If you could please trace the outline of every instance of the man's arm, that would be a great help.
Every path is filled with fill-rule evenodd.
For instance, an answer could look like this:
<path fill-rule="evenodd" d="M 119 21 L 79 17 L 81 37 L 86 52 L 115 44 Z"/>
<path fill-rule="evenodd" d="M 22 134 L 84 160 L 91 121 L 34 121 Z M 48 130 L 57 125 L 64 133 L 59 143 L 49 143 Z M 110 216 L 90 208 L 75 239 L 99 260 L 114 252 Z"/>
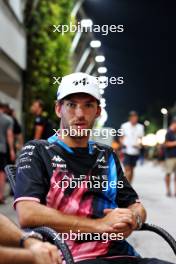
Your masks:
<path fill-rule="evenodd" d="M 14 161 L 15 159 L 14 143 L 14 136 L 12 128 L 8 128 L 7 133 L 7 141 L 9 148 L 11 161 Z"/>
<path fill-rule="evenodd" d="M 114 230 L 113 229 L 109 223 L 102 223 L 104 222 L 98 224 L 98 220 L 89 218 L 65 214 L 55 209 L 47 207 L 46 206 L 36 202 L 30 201 L 21 201 L 17 202 L 16 207 L 18 214 L 20 224 L 23 228 L 33 226 L 40 226 L 45 225 L 52 228 L 58 232 L 68 232 L 71 230 L 76 233 L 79 229 L 81 233 L 82 232 L 89 232 L 94 233 L 98 232 L 100 233 L 107 232 L 111 232 Z"/>
<path fill-rule="evenodd" d="M 20 249 L 8 248 L 0 247 L 0 256 L 1 256 L 0 260 L 0 264 L 7 264 L 11 263 L 16 264 L 34 264 L 34 258 L 32 252 L 28 250 Z"/>
<path fill-rule="evenodd" d="M 23 232 L 14 224 L 6 217 L 2 215 L 0 215 L 0 234 L 1 232 L 0 239 L 0 245 L 13 247 L 17 247 L 19 246 L 19 242 L 22 236 L 23 236 Z"/>
<path fill-rule="evenodd" d="M 36 125 L 35 128 L 34 139 L 41 139 L 44 128 L 44 126 L 42 125 Z"/>
<path fill-rule="evenodd" d="M 16 248 L 19 247 L 19 242 L 25 232 L 22 231 L 6 217 L 2 215 L 0 215 L 0 234 L 1 232 L 0 239 L 0 256 L 1 256 L 0 260 L 0 264 L 7 264 L 11 263 L 16 264 L 46 264 L 59 263 L 60 260 L 58 256 L 57 249 L 56 247 L 48 243 L 44 243 L 35 239 L 31 238 L 28 238 L 24 243 L 24 245 L 25 249 L 20 249 Z"/>
<path fill-rule="evenodd" d="M 131 212 L 133 212 L 135 217 L 138 215 L 141 219 L 143 224 L 146 220 L 147 216 L 147 215 L 146 211 L 142 204 L 140 203 L 135 203 L 131 205 L 127 208 L 133 211 Z"/>
<path fill-rule="evenodd" d="M 165 145 L 167 148 L 171 148 L 176 146 L 176 141 L 167 141 L 166 140 Z"/>
<path fill-rule="evenodd" d="M 105 209 L 109 213 L 100 219 L 90 219 L 90 218 L 71 215 L 64 214 L 52 208 L 47 207 L 36 202 L 30 201 L 19 201 L 16 206 L 18 212 L 19 220 L 20 224 L 23 228 L 33 226 L 39 226 L 44 225 L 48 226 L 52 228 L 58 232 L 67 232 L 71 231 L 76 233 L 79 229 L 83 233 L 89 232 L 90 233 L 102 233 L 106 232 L 108 233 L 117 232 L 122 232 L 122 229 L 124 226 L 131 225 L 134 231 L 136 223 L 135 221 L 136 219 L 134 213 L 140 215 L 144 223 L 146 215 L 145 210 L 142 205 L 137 203 L 129 206 L 129 209 Z"/>

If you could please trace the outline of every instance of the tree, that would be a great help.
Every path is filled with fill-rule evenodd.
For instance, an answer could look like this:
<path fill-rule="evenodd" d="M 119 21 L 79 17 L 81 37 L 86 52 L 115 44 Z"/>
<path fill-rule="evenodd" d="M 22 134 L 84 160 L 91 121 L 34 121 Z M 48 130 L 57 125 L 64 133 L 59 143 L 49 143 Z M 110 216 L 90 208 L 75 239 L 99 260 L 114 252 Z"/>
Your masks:
<path fill-rule="evenodd" d="M 25 21 L 27 36 L 28 47 L 27 50 L 27 70 L 24 79 L 24 99 L 25 125 L 26 131 L 31 131 L 31 118 L 29 114 L 29 108 L 33 99 L 38 97 L 44 101 L 46 106 L 46 110 L 50 118 L 54 118 L 54 113 L 52 105 L 54 105 L 54 101 L 56 98 L 56 92 L 58 84 L 53 85 L 54 77 L 61 77 L 71 71 L 71 65 L 70 50 L 73 34 L 69 32 L 63 35 L 58 32 L 53 32 L 53 25 L 58 25 L 69 24 L 71 18 L 70 16 L 73 4 L 73 0 L 54 0 L 46 1 L 48 0 L 35 1 L 27 0 L 25 14 Z M 30 133 L 26 133 L 28 137 Z"/>

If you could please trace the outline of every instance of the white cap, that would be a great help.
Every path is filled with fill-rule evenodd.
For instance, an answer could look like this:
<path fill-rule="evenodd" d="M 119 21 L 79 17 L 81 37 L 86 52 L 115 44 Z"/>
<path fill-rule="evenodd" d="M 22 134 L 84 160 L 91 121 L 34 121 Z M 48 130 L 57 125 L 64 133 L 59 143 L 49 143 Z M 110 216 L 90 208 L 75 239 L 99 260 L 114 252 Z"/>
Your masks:
<path fill-rule="evenodd" d="M 101 98 L 100 91 L 98 83 L 98 79 L 96 77 L 80 72 L 76 72 L 78 73 L 73 73 L 69 75 L 64 76 L 58 88 L 57 95 L 57 100 L 60 100 L 67 96 L 71 94 L 80 93 L 86 93 L 92 96 L 98 100 L 100 101 Z"/>

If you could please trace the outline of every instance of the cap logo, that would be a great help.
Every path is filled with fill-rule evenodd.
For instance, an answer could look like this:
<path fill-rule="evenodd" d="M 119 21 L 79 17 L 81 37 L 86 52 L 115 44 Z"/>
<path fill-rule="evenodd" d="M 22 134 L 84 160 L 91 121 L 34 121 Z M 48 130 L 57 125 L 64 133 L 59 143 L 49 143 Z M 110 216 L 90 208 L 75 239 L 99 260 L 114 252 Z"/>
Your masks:
<path fill-rule="evenodd" d="M 89 82 L 87 79 L 88 78 L 83 78 L 83 79 L 79 81 L 75 80 L 77 81 L 73 81 L 73 83 L 76 87 L 79 83 L 80 85 L 82 83 L 84 86 L 90 83 Z"/>

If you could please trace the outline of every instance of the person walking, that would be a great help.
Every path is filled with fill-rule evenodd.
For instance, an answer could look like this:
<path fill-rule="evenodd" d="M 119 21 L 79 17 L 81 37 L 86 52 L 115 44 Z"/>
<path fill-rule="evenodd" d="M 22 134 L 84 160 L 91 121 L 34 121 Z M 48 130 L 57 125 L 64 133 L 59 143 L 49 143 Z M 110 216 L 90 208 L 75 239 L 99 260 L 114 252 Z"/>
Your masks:
<path fill-rule="evenodd" d="M 8 157 L 7 152 L 9 147 L 10 160 L 13 162 L 15 159 L 14 141 L 13 126 L 13 122 L 11 118 L 4 113 L 4 104 L 0 102 L 0 203 L 4 203 L 4 199 L 5 179 L 5 174 L 4 169 L 7 164 Z"/>
<path fill-rule="evenodd" d="M 120 138 L 122 146 L 122 150 L 124 154 L 124 158 L 123 162 L 125 170 L 125 175 L 130 183 L 132 182 L 134 174 L 134 169 L 136 165 L 136 163 L 139 157 L 142 145 L 141 144 L 141 140 L 144 135 L 144 127 L 142 124 L 138 123 L 138 115 L 136 111 L 131 111 L 129 114 L 129 121 L 121 125 L 121 129 L 123 130 L 123 136 Z"/>
<path fill-rule="evenodd" d="M 171 187 L 170 189 L 171 175 L 173 172 L 174 176 L 174 194 L 176 198 L 176 118 L 175 116 L 172 120 L 165 137 L 165 152 L 166 162 L 165 160 L 166 168 L 166 174 L 165 178 L 166 188 L 166 195 L 170 197 L 171 195 Z"/>

